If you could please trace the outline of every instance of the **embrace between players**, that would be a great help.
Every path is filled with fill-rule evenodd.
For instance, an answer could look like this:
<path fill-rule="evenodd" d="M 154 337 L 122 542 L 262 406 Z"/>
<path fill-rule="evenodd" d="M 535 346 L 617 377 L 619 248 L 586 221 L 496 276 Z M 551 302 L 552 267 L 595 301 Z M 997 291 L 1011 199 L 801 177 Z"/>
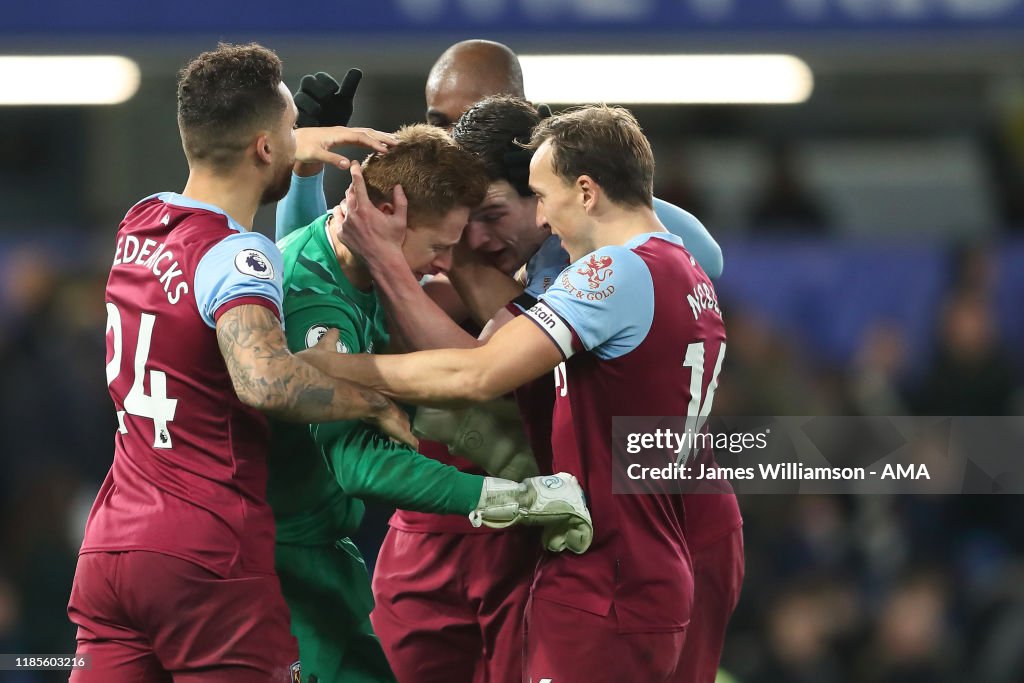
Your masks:
<path fill-rule="evenodd" d="M 323 73 L 305 78 L 293 101 L 282 83 L 278 57 L 259 46 L 222 46 L 193 60 L 179 79 L 178 117 L 190 173 L 184 192 L 155 194 L 131 208 L 121 225 L 107 291 L 107 377 L 118 418 L 114 461 L 89 518 L 68 611 L 78 629 L 78 654 L 92 654 L 92 668 L 72 675 L 79 681 L 289 681 L 310 681 L 713 681 L 729 615 L 735 607 L 743 574 L 741 523 L 734 495 L 612 495 L 611 419 L 617 415 L 682 415 L 711 403 L 725 347 L 724 325 L 713 309 L 694 320 L 683 294 L 721 270 L 721 253 L 699 221 L 677 207 L 652 199 L 654 157 L 636 122 L 626 110 L 594 106 L 546 119 L 524 99 L 515 55 L 500 44 L 469 40 L 451 47 L 433 67 L 427 86 L 428 122 L 388 134 L 347 126 L 360 73 L 351 71 L 340 87 Z M 360 524 L 365 497 L 397 506 L 371 585 L 360 553 L 348 538 Z M 327 211 L 322 164 L 350 167 L 353 181 L 342 203 Z M 251 229 L 257 206 L 278 200 L 277 246 Z M 373 151 L 361 166 L 329 151 L 339 144 L 359 144 Z M 705 372 L 691 391 L 691 351 L 699 345 Z M 416 439 L 395 400 L 413 406 Z M 173 302 L 164 282 L 179 278 Z"/>

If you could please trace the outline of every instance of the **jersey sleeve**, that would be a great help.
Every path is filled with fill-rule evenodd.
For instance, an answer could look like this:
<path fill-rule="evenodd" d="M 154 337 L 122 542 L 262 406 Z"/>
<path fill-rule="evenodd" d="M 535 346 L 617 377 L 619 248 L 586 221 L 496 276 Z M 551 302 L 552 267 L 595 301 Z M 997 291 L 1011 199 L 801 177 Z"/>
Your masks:
<path fill-rule="evenodd" d="M 326 458 L 328 467 L 344 491 L 351 496 L 379 501 L 407 510 L 440 514 L 469 514 L 479 503 L 483 482 L 482 476 L 465 473 L 420 454 L 405 445 L 399 444 L 365 423 L 357 421 L 346 421 L 311 426 L 314 439 Z"/>
<path fill-rule="evenodd" d="M 673 204 L 654 197 L 654 209 L 658 218 L 668 231 L 682 238 L 685 247 L 690 252 L 710 279 L 716 279 L 721 276 L 724 264 L 723 254 L 720 247 L 700 220 L 688 212 Z"/>
<path fill-rule="evenodd" d="M 204 254 L 196 267 L 194 278 L 194 287 L 196 303 L 203 320 L 212 328 L 216 328 L 216 322 L 222 314 L 239 304 L 257 304 L 269 308 L 282 320 L 283 300 L 282 277 L 283 261 L 279 250 L 269 239 L 258 233 L 245 232 L 232 234 L 217 243 Z"/>
<path fill-rule="evenodd" d="M 278 202 L 276 210 L 276 221 L 275 240 L 280 240 L 299 228 L 306 226 L 328 211 L 324 189 L 324 171 L 316 175 L 305 177 L 292 174 L 290 187 L 286 196 Z"/>
<path fill-rule="evenodd" d="M 654 308 L 653 279 L 644 261 L 631 250 L 618 246 L 609 246 L 595 251 L 566 268 L 527 313 L 528 317 L 551 337 L 566 359 L 581 351 L 590 351 L 604 359 L 616 358 L 632 351 L 645 339 L 653 322 Z"/>
<path fill-rule="evenodd" d="M 288 344 L 291 351 L 297 353 L 314 346 L 328 330 L 334 328 L 339 330 L 338 351 L 344 353 L 361 353 L 366 351 L 361 344 L 358 324 L 351 313 L 344 306 L 317 305 L 291 310 L 291 301 L 285 304 L 286 313 L 285 326 Z"/>
<path fill-rule="evenodd" d="M 524 292 L 505 307 L 514 315 L 519 315 L 529 310 L 566 267 L 569 261 L 568 255 L 562 247 L 559 238 L 551 235 L 542 245 L 526 265 Z"/>

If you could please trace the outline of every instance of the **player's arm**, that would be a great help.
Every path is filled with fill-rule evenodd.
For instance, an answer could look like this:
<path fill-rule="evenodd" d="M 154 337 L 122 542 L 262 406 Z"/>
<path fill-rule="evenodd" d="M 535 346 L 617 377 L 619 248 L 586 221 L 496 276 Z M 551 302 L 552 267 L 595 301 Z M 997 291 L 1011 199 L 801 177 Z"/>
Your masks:
<path fill-rule="evenodd" d="M 483 326 L 508 304 L 523 294 L 524 286 L 517 281 L 489 263 L 462 243 L 456 247 L 456 253 L 449 279 L 457 293 L 468 309 L 472 318 L 477 324 Z"/>
<path fill-rule="evenodd" d="M 286 420 L 304 422 L 343 419 L 366 419 L 397 438 L 412 444 L 417 443 L 409 430 L 406 415 L 377 392 L 358 386 L 347 380 L 326 376 L 290 353 L 280 320 L 283 307 L 282 258 L 275 245 L 258 233 L 243 232 L 231 234 L 212 245 L 195 266 L 192 283 L 198 312 L 205 323 L 216 332 L 219 346 L 238 396 L 244 403 Z"/>
<path fill-rule="evenodd" d="M 424 351 L 411 354 L 381 357 L 365 355 L 349 356 L 334 354 L 319 350 L 309 357 L 309 361 L 328 374 L 339 377 L 346 377 L 375 388 L 402 401 L 416 404 L 445 406 L 492 400 L 553 369 L 564 359 L 558 343 L 527 316 L 520 316 L 501 328 L 486 344 L 472 349 L 448 349 Z"/>
<path fill-rule="evenodd" d="M 342 126 L 300 128 L 296 133 L 296 161 L 288 194 L 277 204 L 275 239 L 280 240 L 295 230 L 307 225 L 328 211 L 323 184 L 325 163 L 345 170 L 349 167 L 350 161 L 347 157 L 331 152 L 332 148 L 342 145 L 356 145 L 382 154 L 398 142 L 393 135 L 367 128 L 349 128 Z"/>
<path fill-rule="evenodd" d="M 649 270 L 641 258 L 624 247 L 604 247 L 591 256 L 608 267 L 599 283 L 603 296 L 585 297 L 578 294 L 593 290 L 592 274 L 581 268 L 571 268 L 540 297 L 540 301 L 528 311 L 505 324 L 483 345 L 475 349 L 430 351 L 384 358 L 344 358 L 334 365 L 321 353 L 310 359 L 328 374 L 349 377 L 405 402 L 429 405 L 491 400 L 541 375 L 580 350 L 590 350 L 601 357 L 617 357 L 634 349 L 645 338 L 653 318 L 653 281 Z"/>
<path fill-rule="evenodd" d="M 477 346 L 477 340 L 458 325 L 427 294 L 409 269 L 401 250 L 406 229 L 407 201 L 400 185 L 393 190 L 393 213 L 388 215 L 377 209 L 369 199 L 359 163 L 355 162 L 351 167 L 352 182 L 346 193 L 346 213 L 343 218 L 339 207 L 335 209 L 332 227 L 338 231 L 338 236 L 355 254 L 360 254 L 366 263 L 374 280 L 374 286 L 381 296 L 395 331 L 412 349 L 455 348 L 471 348 Z"/>
<path fill-rule="evenodd" d="M 322 166 L 319 170 L 308 176 L 300 175 L 298 171 L 293 172 L 289 189 L 287 195 L 276 204 L 275 240 L 279 241 L 296 230 L 308 225 L 328 211 L 323 185 L 324 173 Z"/>
<path fill-rule="evenodd" d="M 336 126 L 348 126 L 354 107 L 354 97 L 363 73 L 358 69 L 349 69 L 341 85 L 329 74 L 325 72 L 304 75 L 293 97 L 298 113 L 296 125 L 300 128 Z M 308 224 L 328 211 L 323 189 L 323 178 L 324 164 L 320 162 L 308 163 L 300 160 L 295 163 L 290 189 L 285 199 L 278 203 L 275 240 L 280 240 L 294 230 Z"/>
<path fill-rule="evenodd" d="M 670 203 L 654 197 L 654 211 L 666 229 L 682 238 L 685 246 L 712 280 L 721 276 L 724 264 L 723 254 L 721 248 L 700 220 L 688 212 Z"/>
<path fill-rule="evenodd" d="M 514 401 L 503 398 L 461 409 L 441 409 L 421 407 L 416 411 L 413 422 L 413 433 L 420 438 L 437 441 L 447 445 L 450 453 L 466 459 L 483 468 L 487 473 L 497 477 L 518 481 L 540 474 L 539 467 L 529 445 L 520 413 Z"/>
<path fill-rule="evenodd" d="M 326 376 L 291 353 L 288 349 L 281 323 L 273 311 L 264 304 L 248 303 L 232 306 L 218 317 L 216 327 L 218 343 L 237 395 L 243 403 L 283 420 L 299 422 L 320 422 L 349 419 L 363 419 L 395 437 L 412 444 L 417 443 L 407 428 L 407 418 L 401 410 L 378 392 L 342 379 Z"/>
<path fill-rule="evenodd" d="M 580 554 L 589 547 L 593 532 L 590 514 L 576 478 L 563 473 L 547 477 L 532 477 L 521 482 L 505 479 L 468 474 L 424 456 L 405 446 L 392 442 L 373 430 L 357 423 L 334 423 L 314 426 L 313 434 L 339 484 L 349 495 L 383 502 L 403 509 L 442 514 L 466 514 L 473 525 L 502 528 L 521 523 L 543 526 L 542 541 L 549 550 L 556 552 L 568 549 Z"/>
<path fill-rule="evenodd" d="M 312 432 L 316 443 L 326 457 L 329 468 L 344 491 L 351 496 L 378 501 L 408 510 L 440 514 L 469 514 L 478 504 L 485 477 L 466 473 L 420 454 L 407 446 L 395 443 L 377 431 L 358 422 L 344 422 L 312 426 Z"/>

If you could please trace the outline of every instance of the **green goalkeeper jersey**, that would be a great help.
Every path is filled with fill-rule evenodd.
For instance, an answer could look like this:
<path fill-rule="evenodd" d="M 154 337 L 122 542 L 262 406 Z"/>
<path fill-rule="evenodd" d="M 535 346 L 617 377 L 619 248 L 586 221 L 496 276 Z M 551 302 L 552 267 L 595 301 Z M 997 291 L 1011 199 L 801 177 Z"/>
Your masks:
<path fill-rule="evenodd" d="M 278 542 L 297 544 L 331 543 L 352 533 L 360 523 L 364 509 L 360 499 L 376 499 L 406 510 L 446 514 L 469 514 L 478 504 L 484 478 L 444 465 L 392 440 L 363 421 L 343 421 L 305 426 L 275 422 L 267 495 L 276 517 Z M 342 272 L 326 231 L 327 214 L 306 227 L 291 233 L 278 243 L 284 258 L 284 321 L 289 348 L 295 353 L 314 345 L 329 327 L 340 331 L 340 352 L 371 353 L 384 350 L 388 343 L 383 307 L 373 291 L 359 291 Z"/>

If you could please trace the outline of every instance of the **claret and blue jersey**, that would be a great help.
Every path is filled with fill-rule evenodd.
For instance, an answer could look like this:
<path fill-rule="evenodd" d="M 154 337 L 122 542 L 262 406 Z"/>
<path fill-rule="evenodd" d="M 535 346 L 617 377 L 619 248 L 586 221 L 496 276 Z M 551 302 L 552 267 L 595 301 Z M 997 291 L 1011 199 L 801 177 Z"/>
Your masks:
<path fill-rule="evenodd" d="M 581 557 L 548 556 L 540 566 L 534 596 L 606 616 L 613 602 L 621 632 L 679 630 L 687 625 L 693 593 L 683 496 L 663 495 L 612 496 L 612 418 L 616 416 L 687 415 L 696 399 L 701 411 L 712 399 L 725 348 L 725 331 L 720 312 L 710 305 L 695 316 L 686 296 L 693 291 L 713 291 L 709 279 L 675 234 L 652 233 L 637 236 L 625 245 L 603 247 L 563 269 L 526 315 L 551 337 L 566 360 L 555 370 L 555 403 L 552 421 L 553 468 L 574 473 L 587 493 L 596 535 L 591 549 Z M 655 586 L 660 600 L 649 600 Z"/>
<path fill-rule="evenodd" d="M 107 323 L 107 381 L 118 419 L 113 463 L 90 515 L 81 552 L 152 550 L 189 560 L 224 577 L 240 569 L 273 572 L 273 520 L 264 498 L 269 437 L 266 417 L 238 400 L 214 331 L 218 317 L 242 303 L 264 306 L 280 317 L 283 309 L 280 253 L 272 242 L 260 234 L 249 232 L 217 207 L 168 192 L 146 198 L 130 209 L 119 227 L 106 293 Z"/>

